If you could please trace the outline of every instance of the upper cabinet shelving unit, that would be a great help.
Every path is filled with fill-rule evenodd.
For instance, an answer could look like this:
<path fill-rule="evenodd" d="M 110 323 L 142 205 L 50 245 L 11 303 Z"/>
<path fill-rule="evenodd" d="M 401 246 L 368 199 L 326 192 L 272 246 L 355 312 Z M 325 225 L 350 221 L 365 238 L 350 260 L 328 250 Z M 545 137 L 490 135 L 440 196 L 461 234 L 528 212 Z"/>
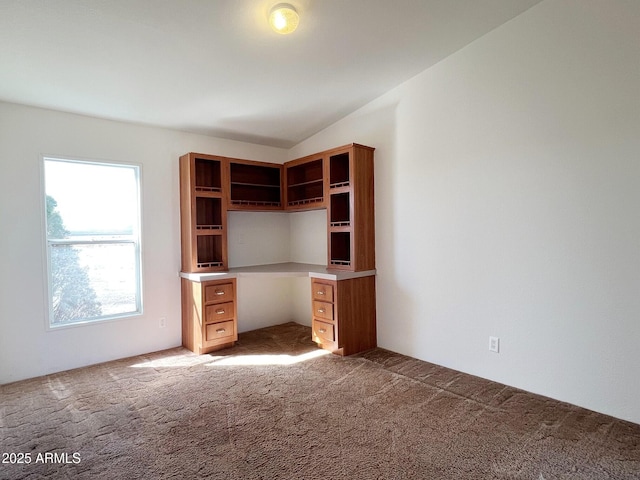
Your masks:
<path fill-rule="evenodd" d="M 220 193 L 222 190 L 222 160 L 214 157 L 202 155 L 193 159 L 194 179 L 194 188 L 196 192 L 213 192 Z"/>
<path fill-rule="evenodd" d="M 342 153 L 337 153 L 329 157 L 329 186 L 331 190 L 342 187 L 350 187 L 350 152 L 347 151 Z"/>
<path fill-rule="evenodd" d="M 182 257 L 182 271 L 195 273 L 227 270 L 227 210 L 248 210 L 255 211 L 286 210 L 293 211 L 327 209 L 328 268 L 351 271 L 375 270 L 375 237 L 373 148 L 352 144 L 288 162 L 283 165 L 271 163 L 192 153 L 180 157 Z"/>
<path fill-rule="evenodd" d="M 327 224 L 328 240 L 328 267 L 352 271 L 375 270 L 375 232 L 373 148 L 354 144 L 325 152 L 325 176 L 328 180 Z"/>
<path fill-rule="evenodd" d="M 233 159 L 229 161 L 230 175 L 230 193 L 229 210 L 272 210 L 282 209 L 282 165 Z"/>
<path fill-rule="evenodd" d="M 227 182 L 226 173 L 226 160 L 222 157 L 190 153 L 180 157 L 181 232 L 182 242 L 182 270 L 186 272 L 207 272 L 227 269 L 227 254 L 226 225 L 227 221 L 225 187 Z"/>
<path fill-rule="evenodd" d="M 325 189 L 324 180 L 324 158 L 315 156 L 292 161 L 285 164 L 286 180 L 286 203 L 287 209 L 305 209 L 324 208 L 324 193 Z"/>

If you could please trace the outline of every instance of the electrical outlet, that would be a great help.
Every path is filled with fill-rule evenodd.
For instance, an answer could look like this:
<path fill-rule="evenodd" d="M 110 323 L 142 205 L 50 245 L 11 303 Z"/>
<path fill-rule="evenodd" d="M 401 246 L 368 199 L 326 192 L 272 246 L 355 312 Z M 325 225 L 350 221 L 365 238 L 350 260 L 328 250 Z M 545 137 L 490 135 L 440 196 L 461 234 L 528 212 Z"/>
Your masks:
<path fill-rule="evenodd" d="M 165 328 L 166 326 L 166 318 L 164 317 L 160 317 L 159 322 L 159 327 L 161 328 Z"/>
<path fill-rule="evenodd" d="M 499 353 L 499 337 L 490 336 L 489 339 L 489 351 L 497 353 Z"/>

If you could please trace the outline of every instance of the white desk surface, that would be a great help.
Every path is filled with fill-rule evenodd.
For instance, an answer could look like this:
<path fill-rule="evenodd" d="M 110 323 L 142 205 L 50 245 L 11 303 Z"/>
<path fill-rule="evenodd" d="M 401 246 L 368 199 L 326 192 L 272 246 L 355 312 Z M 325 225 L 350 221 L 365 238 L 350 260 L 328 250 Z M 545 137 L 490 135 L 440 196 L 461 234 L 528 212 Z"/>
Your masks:
<path fill-rule="evenodd" d="M 304 277 L 319 278 L 327 280 L 341 280 L 371 276 L 376 274 L 376 270 L 372 270 L 353 272 L 331 269 L 324 265 L 308 264 L 290 262 L 286 263 L 281 263 L 264 265 L 233 267 L 224 272 L 196 273 L 180 272 L 178 276 L 192 281 L 199 282 L 229 278 L 266 276 L 273 277 Z"/>

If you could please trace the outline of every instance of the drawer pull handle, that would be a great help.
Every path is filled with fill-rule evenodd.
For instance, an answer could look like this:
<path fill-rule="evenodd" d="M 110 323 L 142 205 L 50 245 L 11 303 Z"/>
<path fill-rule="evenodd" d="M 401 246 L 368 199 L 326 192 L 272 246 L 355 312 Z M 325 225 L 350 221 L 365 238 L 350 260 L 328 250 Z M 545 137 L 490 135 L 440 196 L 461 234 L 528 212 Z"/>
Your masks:
<path fill-rule="evenodd" d="M 323 334 L 326 333 L 326 329 L 322 328 L 320 330 L 319 328 L 319 333 Z"/>
<path fill-rule="evenodd" d="M 219 296 L 221 296 L 225 294 L 224 290 L 219 290 L 219 289 L 215 291 L 215 294 Z"/>
<path fill-rule="evenodd" d="M 225 333 L 226 330 L 223 328 L 218 328 L 216 331 L 216 333 Z"/>
<path fill-rule="evenodd" d="M 223 309 L 218 309 L 217 311 L 216 309 L 216 314 L 221 315 L 225 313 L 225 310 Z"/>
<path fill-rule="evenodd" d="M 325 313 L 325 309 L 321 308 L 319 308 L 318 311 L 318 313 Z"/>
<path fill-rule="evenodd" d="M 322 291 L 317 291 L 316 294 L 319 295 L 325 295 L 325 291 L 321 290 Z"/>

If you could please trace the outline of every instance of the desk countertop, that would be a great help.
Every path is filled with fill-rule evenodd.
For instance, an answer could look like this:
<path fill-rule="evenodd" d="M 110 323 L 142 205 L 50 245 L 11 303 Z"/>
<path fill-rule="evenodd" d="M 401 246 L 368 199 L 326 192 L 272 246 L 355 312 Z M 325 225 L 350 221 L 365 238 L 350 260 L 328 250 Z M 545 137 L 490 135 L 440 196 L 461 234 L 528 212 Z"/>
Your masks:
<path fill-rule="evenodd" d="M 199 273 L 180 272 L 178 276 L 193 281 L 200 282 L 230 278 L 263 276 L 278 277 L 306 277 L 319 278 L 329 280 L 341 280 L 371 276 L 376 274 L 376 270 L 371 270 L 355 272 L 344 271 L 340 270 L 328 269 L 326 265 L 307 264 L 290 262 L 284 263 L 251 266 L 235 267 L 223 272 Z"/>

